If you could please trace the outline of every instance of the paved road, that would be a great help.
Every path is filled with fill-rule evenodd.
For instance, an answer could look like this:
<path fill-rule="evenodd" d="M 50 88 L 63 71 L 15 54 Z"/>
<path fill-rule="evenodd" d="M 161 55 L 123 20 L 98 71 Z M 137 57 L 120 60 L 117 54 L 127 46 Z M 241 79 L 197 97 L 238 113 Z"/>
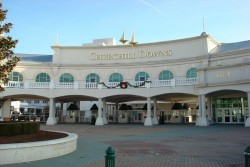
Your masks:
<path fill-rule="evenodd" d="M 128 125 L 114 124 L 102 126 L 96 126 L 84 124 L 58 124 L 60 125 L 49 126 L 41 125 L 41 129 L 46 130 L 51 130 L 72 132 L 79 135 L 78 142 L 78 149 L 74 152 L 60 157 L 32 162 L 8 165 L 3 165 L 7 167 L 53 167 L 105 167 L 105 151 L 109 146 L 113 146 L 116 150 L 117 154 L 116 163 L 116 167 L 244 167 L 244 157 L 243 153 L 245 148 L 250 145 L 250 128 L 246 128 L 242 125 L 214 125 L 207 127 L 198 127 L 194 125 L 162 125 L 150 127 L 146 127 L 142 125 Z"/>

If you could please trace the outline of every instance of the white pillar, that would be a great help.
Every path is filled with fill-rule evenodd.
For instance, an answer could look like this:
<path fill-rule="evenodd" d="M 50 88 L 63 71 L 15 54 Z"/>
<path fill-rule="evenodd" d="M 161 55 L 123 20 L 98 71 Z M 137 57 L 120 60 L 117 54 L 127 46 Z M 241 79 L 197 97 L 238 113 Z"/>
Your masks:
<path fill-rule="evenodd" d="M 103 105 L 102 107 L 103 102 L 102 104 L 102 100 L 100 97 L 98 100 L 98 115 L 95 125 L 104 125 L 102 115 L 102 109 Z"/>
<path fill-rule="evenodd" d="M 55 109 L 56 107 L 54 98 L 50 98 L 49 113 L 49 118 L 47 120 L 46 125 L 53 125 L 57 124 L 57 121 L 55 117 Z"/>
<path fill-rule="evenodd" d="M 7 99 L 2 106 L 2 110 L 1 108 L 2 112 L 2 120 L 5 121 L 9 121 L 11 117 L 11 111 L 10 113 L 11 109 L 11 99 Z"/>
<path fill-rule="evenodd" d="M 206 95 L 202 94 L 199 99 L 200 99 L 200 105 L 202 106 L 199 106 L 199 113 L 201 114 L 198 119 L 198 122 L 195 124 L 198 126 L 209 126 L 209 123 L 207 118 L 206 117 L 206 105 L 205 96 Z"/>
<path fill-rule="evenodd" d="M 198 108 L 199 106 L 198 111 L 198 118 L 196 120 L 196 126 L 199 126 L 199 121 L 202 115 L 201 110 L 201 95 L 198 95 Z"/>
<path fill-rule="evenodd" d="M 147 118 L 145 119 L 144 126 L 152 126 L 153 124 L 151 116 L 151 98 L 149 97 L 147 97 Z"/>
<path fill-rule="evenodd" d="M 207 104 L 208 116 L 208 120 L 210 124 L 213 124 L 213 120 L 212 116 L 213 118 L 212 113 L 211 101 L 211 97 L 208 97 L 207 100 Z"/>
<path fill-rule="evenodd" d="M 106 115 L 107 106 L 106 103 L 106 99 L 103 99 L 103 122 L 104 124 L 108 124 L 108 123 Z"/>
<path fill-rule="evenodd" d="M 157 118 L 157 101 L 155 98 L 153 101 L 154 105 L 152 106 L 154 106 L 154 110 L 153 123 L 154 125 L 158 125 L 159 123 L 158 119 Z"/>
<path fill-rule="evenodd" d="M 115 113 L 116 117 L 115 118 L 115 122 L 118 122 L 119 114 L 119 103 L 115 103 Z"/>
<path fill-rule="evenodd" d="M 247 92 L 248 100 L 248 113 L 245 114 L 249 116 L 248 117 L 245 123 L 245 127 L 250 127 L 250 92 Z"/>

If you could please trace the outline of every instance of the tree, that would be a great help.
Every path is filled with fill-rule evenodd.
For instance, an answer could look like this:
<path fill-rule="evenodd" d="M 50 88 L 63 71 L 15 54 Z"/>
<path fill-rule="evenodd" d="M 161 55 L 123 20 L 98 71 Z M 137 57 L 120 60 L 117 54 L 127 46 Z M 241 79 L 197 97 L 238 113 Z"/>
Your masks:
<path fill-rule="evenodd" d="M 14 53 L 12 49 L 15 48 L 16 44 L 17 44 L 18 40 L 13 40 L 12 37 L 9 36 L 5 37 L 4 35 L 5 33 L 9 33 L 11 28 L 12 28 L 12 23 L 4 23 L 3 25 L 3 22 L 6 18 L 7 10 L 3 10 L 2 7 L 2 3 L 0 2 L 0 45 L 0 92 L 3 92 L 4 90 L 3 84 L 6 84 L 8 81 L 8 76 L 9 74 L 20 60 L 18 57 L 14 56 Z"/>
<path fill-rule="evenodd" d="M 5 37 L 4 35 L 5 33 L 9 33 L 11 28 L 12 28 L 12 23 L 7 23 L 3 24 L 3 22 L 6 18 L 7 10 L 3 10 L 1 0 L 0 3 L 0 92 L 4 92 L 4 87 L 2 86 L 8 82 L 8 76 L 9 74 L 20 60 L 18 57 L 14 56 L 14 53 L 12 49 L 15 48 L 16 44 L 17 44 L 18 40 L 11 40 L 13 39 L 9 36 Z M 0 109 L 5 100 L 4 98 L 0 98 Z"/>

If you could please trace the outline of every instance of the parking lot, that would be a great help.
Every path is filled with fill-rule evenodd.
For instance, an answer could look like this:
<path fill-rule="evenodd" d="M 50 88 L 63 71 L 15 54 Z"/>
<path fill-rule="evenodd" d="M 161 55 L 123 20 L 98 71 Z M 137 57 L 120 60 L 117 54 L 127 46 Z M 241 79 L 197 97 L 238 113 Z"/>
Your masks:
<path fill-rule="evenodd" d="M 51 130 L 72 132 L 79 135 L 78 142 L 78 147 L 76 151 L 70 154 L 63 156 L 34 162 L 30 162 L 12 165 L 6 165 L 4 166 L 23 167 L 40 167 L 44 166 L 67 167 L 105 167 L 105 151 L 110 145 L 116 149 L 116 167 L 189 167 L 244 167 L 244 157 L 243 153 L 245 148 L 250 145 L 250 128 L 245 128 L 244 125 L 214 125 L 207 127 L 198 127 L 194 125 L 180 124 L 182 125 L 172 124 L 146 127 L 141 124 L 113 124 L 102 126 L 97 126 L 86 124 L 60 124 L 52 126 L 41 125 L 41 129 L 46 130 Z"/>

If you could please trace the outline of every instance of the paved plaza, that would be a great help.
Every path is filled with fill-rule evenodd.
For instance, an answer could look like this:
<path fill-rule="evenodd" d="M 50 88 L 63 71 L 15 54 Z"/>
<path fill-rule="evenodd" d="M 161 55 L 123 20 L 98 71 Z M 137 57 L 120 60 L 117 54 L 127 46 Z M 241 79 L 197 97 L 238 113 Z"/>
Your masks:
<path fill-rule="evenodd" d="M 250 145 L 250 128 L 245 128 L 244 125 L 214 125 L 207 127 L 200 127 L 193 125 L 181 125 L 171 124 L 146 127 L 141 124 L 113 124 L 102 126 L 95 126 L 87 124 L 57 124 L 59 125 L 49 126 L 41 125 L 41 129 L 46 130 L 51 130 L 72 132 L 78 134 L 78 149 L 74 152 L 60 157 L 32 162 L 8 165 L 3 165 L 7 167 L 43 167 L 47 166 L 60 167 L 105 167 L 105 160 L 104 158 L 106 149 L 110 146 L 116 148 L 116 167 L 244 167 L 244 157 L 243 153 L 245 148 Z"/>

